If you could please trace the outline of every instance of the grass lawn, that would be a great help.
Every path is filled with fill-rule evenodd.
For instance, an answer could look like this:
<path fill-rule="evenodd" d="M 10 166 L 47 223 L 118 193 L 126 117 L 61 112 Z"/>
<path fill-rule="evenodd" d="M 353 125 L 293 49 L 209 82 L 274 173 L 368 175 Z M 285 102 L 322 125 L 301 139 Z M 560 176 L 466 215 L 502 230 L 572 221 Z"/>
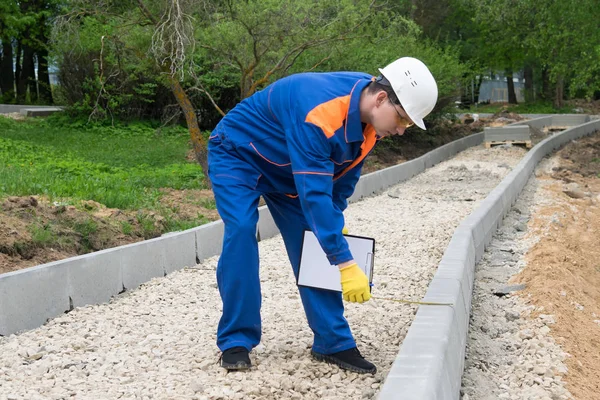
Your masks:
<path fill-rule="evenodd" d="M 189 134 L 185 128 L 177 127 L 154 129 L 147 124 L 133 124 L 114 127 L 89 126 L 84 122 L 70 121 L 65 114 L 47 119 L 32 119 L 17 121 L 0 116 L 0 198 L 8 196 L 44 195 L 53 201 L 63 201 L 92 200 L 111 208 L 130 210 L 156 207 L 160 196 L 159 188 L 186 189 L 204 189 L 202 169 L 197 163 L 186 160 L 186 156 L 189 151 Z"/>

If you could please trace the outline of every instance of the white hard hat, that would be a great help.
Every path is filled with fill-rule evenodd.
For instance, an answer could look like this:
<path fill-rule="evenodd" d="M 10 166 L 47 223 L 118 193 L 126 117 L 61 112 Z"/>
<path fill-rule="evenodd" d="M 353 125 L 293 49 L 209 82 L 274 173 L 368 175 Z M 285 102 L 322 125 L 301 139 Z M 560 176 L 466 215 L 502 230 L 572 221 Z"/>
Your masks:
<path fill-rule="evenodd" d="M 408 57 L 402 57 L 383 68 L 379 70 L 382 75 L 391 85 L 403 108 L 414 123 L 422 129 L 426 130 L 423 120 L 433 109 L 436 103 L 438 95 L 437 85 L 433 76 L 425 64 L 416 58 Z"/>

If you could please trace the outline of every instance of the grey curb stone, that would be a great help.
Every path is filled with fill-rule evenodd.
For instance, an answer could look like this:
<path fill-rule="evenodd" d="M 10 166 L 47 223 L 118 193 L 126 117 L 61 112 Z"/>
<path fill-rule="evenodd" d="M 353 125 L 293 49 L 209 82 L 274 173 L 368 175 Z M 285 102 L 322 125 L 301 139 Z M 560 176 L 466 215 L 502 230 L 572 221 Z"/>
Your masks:
<path fill-rule="evenodd" d="M 70 309 L 69 294 L 67 285 L 69 268 L 72 261 L 60 261 L 0 275 L 0 335 L 6 336 L 21 330 L 32 329 L 44 324 L 48 319 L 61 314 Z"/>
<path fill-rule="evenodd" d="M 20 109 L 20 114 L 24 116 L 31 117 L 41 117 L 48 116 L 55 113 L 64 111 L 60 108 L 56 107 L 47 107 L 33 108 L 27 107 L 29 108 L 24 108 Z"/>
<path fill-rule="evenodd" d="M 115 248 L 84 255 L 73 259 L 69 259 L 67 278 L 67 289 L 72 302 L 73 307 L 78 307 L 90 304 L 95 304 L 108 302 L 111 297 L 119 293 L 123 290 L 123 283 L 120 259 L 120 255 L 123 250 L 119 248 Z"/>
<path fill-rule="evenodd" d="M 526 141 L 530 140 L 529 126 L 525 124 L 521 125 L 498 127 L 484 127 L 484 139 L 486 142 L 499 141 L 509 140 L 518 141 Z"/>
<path fill-rule="evenodd" d="M 222 250 L 224 229 L 224 224 L 222 220 L 218 220 L 194 229 L 196 237 L 196 252 L 197 254 L 196 259 L 198 262 L 207 258 L 220 254 Z"/>
<path fill-rule="evenodd" d="M 279 231 L 267 206 L 263 206 L 259 208 L 259 215 L 258 228 L 259 236 L 260 240 L 268 239 L 277 235 Z"/>
<path fill-rule="evenodd" d="M 155 277 L 161 277 L 165 275 L 164 259 L 162 255 L 162 249 L 155 245 L 155 240 L 151 240 L 124 246 L 116 254 L 120 259 L 122 271 L 122 285 L 127 290 L 133 289 Z M 192 247 L 195 251 L 195 242 Z"/>

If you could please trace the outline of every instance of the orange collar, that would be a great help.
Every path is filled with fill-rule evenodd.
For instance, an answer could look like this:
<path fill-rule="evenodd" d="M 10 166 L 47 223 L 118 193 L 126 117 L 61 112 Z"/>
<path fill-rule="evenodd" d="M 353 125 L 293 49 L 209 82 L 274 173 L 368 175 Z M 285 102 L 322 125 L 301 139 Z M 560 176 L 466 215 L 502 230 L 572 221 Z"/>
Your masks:
<path fill-rule="evenodd" d="M 347 167 L 342 171 L 334 176 L 334 181 L 340 178 L 357 165 L 368 155 L 373 148 L 377 140 L 376 136 L 376 132 L 372 125 L 368 124 L 365 128 L 363 135 L 364 139 L 362 143 L 360 148 L 361 150 L 359 156 Z"/>

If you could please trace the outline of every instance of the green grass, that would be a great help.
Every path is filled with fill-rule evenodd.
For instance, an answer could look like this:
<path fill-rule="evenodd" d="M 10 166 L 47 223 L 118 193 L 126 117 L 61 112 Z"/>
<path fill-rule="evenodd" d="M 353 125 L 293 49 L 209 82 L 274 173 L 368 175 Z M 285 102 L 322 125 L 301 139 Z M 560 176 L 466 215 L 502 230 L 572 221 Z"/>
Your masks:
<path fill-rule="evenodd" d="M 36 223 L 29 226 L 29 230 L 31 235 L 32 241 L 34 243 L 41 247 L 45 247 L 50 245 L 54 243 L 54 235 L 51 229 L 51 226 L 47 224 L 41 225 L 43 224 Z"/>
<path fill-rule="evenodd" d="M 190 220 L 186 220 L 178 219 L 173 216 L 167 217 L 165 223 L 165 227 L 167 231 L 181 231 L 190 229 L 207 223 L 210 221 L 202 215 L 198 215 L 195 219 Z"/>
<path fill-rule="evenodd" d="M 121 229 L 123 234 L 127 235 L 131 235 L 133 231 L 133 227 L 132 224 L 126 221 L 122 221 L 121 224 Z"/>
<path fill-rule="evenodd" d="M 199 201 L 199 205 L 200 205 L 205 208 L 215 210 L 216 208 L 216 203 L 214 199 L 203 199 Z"/>
<path fill-rule="evenodd" d="M 567 113 L 565 114 L 573 113 L 573 106 L 564 106 L 558 109 L 554 108 L 551 102 L 544 102 L 540 101 L 537 102 L 513 104 L 495 103 L 473 105 L 468 110 L 464 110 L 464 112 L 479 113 L 495 113 L 503 109 L 507 109 L 508 112 L 523 114 L 551 114 L 558 113 L 556 114 Z"/>
<path fill-rule="evenodd" d="M 139 212 L 136 216 L 137 221 L 140 225 L 142 232 L 142 236 L 147 239 L 155 237 L 160 235 L 160 230 L 155 223 L 155 221 L 148 215 Z"/>
<path fill-rule="evenodd" d="M 160 131 L 147 124 L 138 123 L 113 127 L 88 125 L 83 121 L 71 121 L 65 114 L 53 118 L 16 121 L 0 116 L 0 196 L 47 195 L 50 199 L 89 200 L 93 200 L 112 208 L 127 209 L 136 209 L 155 206 L 160 196 L 158 188 L 188 189 L 203 188 L 203 177 L 201 167 L 197 164 L 186 161 L 186 155 L 189 149 L 189 133 L 182 127 L 164 128 Z"/>

